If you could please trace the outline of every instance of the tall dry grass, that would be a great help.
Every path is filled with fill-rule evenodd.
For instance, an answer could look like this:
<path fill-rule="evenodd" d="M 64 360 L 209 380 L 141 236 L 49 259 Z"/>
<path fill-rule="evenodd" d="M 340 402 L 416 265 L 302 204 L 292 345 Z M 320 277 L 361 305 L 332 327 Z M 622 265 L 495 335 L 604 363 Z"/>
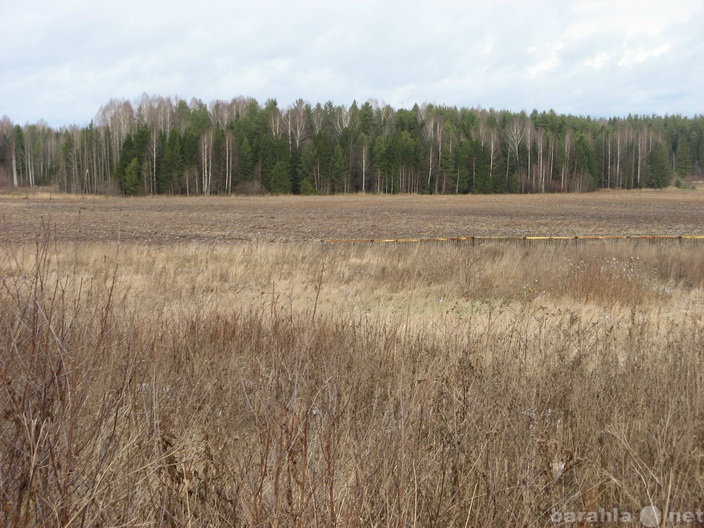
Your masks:
<path fill-rule="evenodd" d="M 674 511 L 690 511 L 704 499 L 703 363 L 702 250 L 696 246 L 658 246 L 620 242 L 570 246 L 330 246 L 306 244 L 265 244 L 169 246 L 72 245 L 49 239 L 36 245 L 5 248 L 0 293 L 0 485 L 4 526 L 551 526 L 563 513 L 618 509 L 636 512 L 649 502 Z"/>

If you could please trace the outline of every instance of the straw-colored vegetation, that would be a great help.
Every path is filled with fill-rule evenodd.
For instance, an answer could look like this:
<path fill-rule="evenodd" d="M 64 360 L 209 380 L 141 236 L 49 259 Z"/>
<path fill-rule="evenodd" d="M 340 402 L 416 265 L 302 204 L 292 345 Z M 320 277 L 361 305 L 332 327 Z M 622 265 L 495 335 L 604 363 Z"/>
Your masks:
<path fill-rule="evenodd" d="M 0 260 L 0 483 L 3 526 L 550 526 L 574 512 L 625 511 L 636 512 L 651 502 L 664 510 L 692 511 L 704 498 L 704 348 L 704 254 L 700 244 L 623 241 L 575 244 L 398 245 L 244 242 L 232 244 L 145 244 L 61 240 L 48 228 L 36 242 L 4 246 Z"/>

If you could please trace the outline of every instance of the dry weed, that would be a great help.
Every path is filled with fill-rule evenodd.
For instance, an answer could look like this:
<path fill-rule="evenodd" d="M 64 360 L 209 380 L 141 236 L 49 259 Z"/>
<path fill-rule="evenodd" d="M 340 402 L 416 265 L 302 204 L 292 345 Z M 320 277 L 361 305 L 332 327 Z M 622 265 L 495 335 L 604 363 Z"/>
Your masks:
<path fill-rule="evenodd" d="M 636 512 L 650 501 L 672 511 L 695 509 L 704 495 L 703 365 L 702 254 L 698 247 L 666 247 L 627 243 L 576 246 L 327 246 L 319 244 L 263 244 L 154 246 L 62 243 L 50 240 L 5 251 L 1 262 L 2 284 L 0 291 L 0 482 L 3 526 L 547 526 L 562 513 L 618 509 Z"/>

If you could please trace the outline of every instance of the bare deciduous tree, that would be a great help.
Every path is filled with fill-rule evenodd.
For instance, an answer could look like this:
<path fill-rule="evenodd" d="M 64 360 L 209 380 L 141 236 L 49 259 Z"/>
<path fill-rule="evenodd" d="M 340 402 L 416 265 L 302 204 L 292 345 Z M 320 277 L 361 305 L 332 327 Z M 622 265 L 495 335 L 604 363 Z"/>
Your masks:
<path fill-rule="evenodd" d="M 292 146 L 292 140 L 295 147 L 296 151 L 299 153 L 304 141 L 307 137 L 306 132 L 306 108 L 307 106 L 302 99 L 298 99 L 294 104 L 286 113 L 286 122 L 288 129 L 289 147 L 290 151 Z"/>
<path fill-rule="evenodd" d="M 515 155 L 516 163 L 516 170 L 519 171 L 519 151 L 525 132 L 525 125 L 521 119 L 515 116 L 510 122 L 506 128 L 505 133 L 509 148 L 509 154 L 512 150 Z M 507 190 L 511 190 L 509 173 L 510 163 L 507 163 L 506 182 Z"/>
<path fill-rule="evenodd" d="M 538 162 L 538 188 L 541 192 L 545 192 L 545 166 L 544 162 L 545 144 L 545 131 L 541 128 L 537 128 L 535 131 L 535 143 L 537 148 Z"/>

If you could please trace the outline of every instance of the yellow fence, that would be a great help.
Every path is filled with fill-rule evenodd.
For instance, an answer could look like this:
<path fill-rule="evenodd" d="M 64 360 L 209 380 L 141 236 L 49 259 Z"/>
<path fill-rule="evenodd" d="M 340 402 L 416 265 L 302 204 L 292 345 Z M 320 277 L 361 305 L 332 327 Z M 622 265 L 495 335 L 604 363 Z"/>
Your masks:
<path fill-rule="evenodd" d="M 353 244 L 376 244 L 427 243 L 446 243 L 467 244 L 471 246 L 494 242 L 503 243 L 535 242 L 554 243 L 575 243 L 593 241 L 617 241 L 621 240 L 638 241 L 644 241 L 652 243 L 669 242 L 679 242 L 679 243 L 704 241 L 704 235 L 583 235 L 581 236 L 471 236 L 449 237 L 415 238 L 394 238 L 378 239 L 370 238 L 348 239 L 330 239 L 324 240 L 325 243 L 332 244 L 348 243 Z"/>

